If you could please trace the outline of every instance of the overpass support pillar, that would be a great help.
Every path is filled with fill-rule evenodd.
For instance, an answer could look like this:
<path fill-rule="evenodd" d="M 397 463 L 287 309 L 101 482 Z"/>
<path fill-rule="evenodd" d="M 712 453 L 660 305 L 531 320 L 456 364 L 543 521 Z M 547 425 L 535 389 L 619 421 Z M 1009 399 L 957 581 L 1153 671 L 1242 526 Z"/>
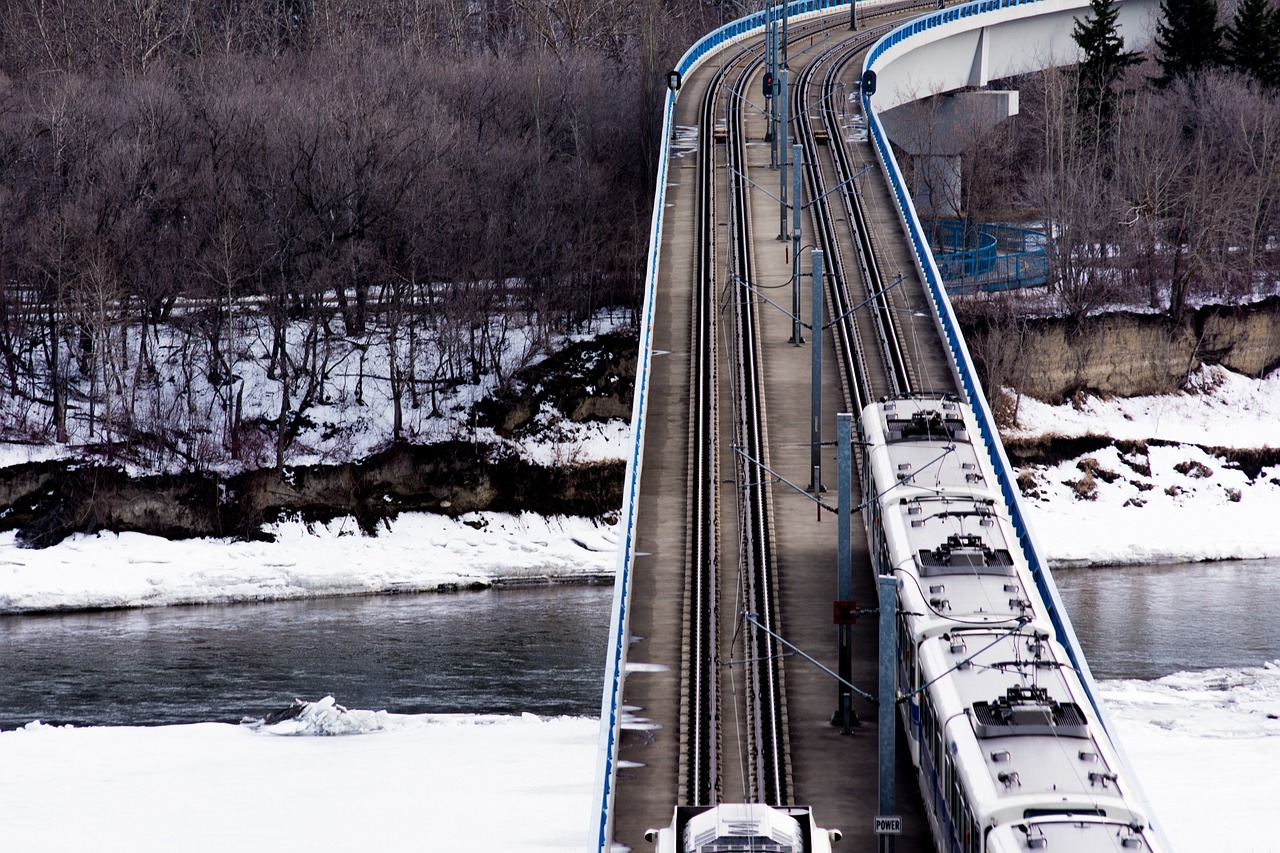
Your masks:
<path fill-rule="evenodd" d="M 962 154 L 968 145 L 1006 119 L 1019 113 L 1019 94 L 1015 89 L 950 93 L 907 103 L 879 114 L 882 125 L 892 141 L 912 156 L 912 196 L 921 215 L 935 217 L 958 217 L 962 208 Z"/>

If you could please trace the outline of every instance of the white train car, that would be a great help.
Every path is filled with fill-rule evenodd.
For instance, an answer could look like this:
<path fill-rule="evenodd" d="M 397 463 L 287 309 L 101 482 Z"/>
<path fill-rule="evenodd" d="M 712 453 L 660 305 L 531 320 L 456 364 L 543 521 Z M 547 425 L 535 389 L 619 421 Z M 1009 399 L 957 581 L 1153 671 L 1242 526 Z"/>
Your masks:
<path fill-rule="evenodd" d="M 646 839 L 656 844 L 654 853 L 832 853 L 832 842 L 841 839 L 840 830 L 818 828 L 810 808 L 805 806 L 775 807 L 757 803 L 731 803 L 714 806 L 681 806 L 676 808 L 671 825 L 658 829 L 650 829 L 645 834 Z"/>
<path fill-rule="evenodd" d="M 1043 849 L 1071 853 L 1111 851 L 1163 851 L 1129 788 L 1120 762 L 1064 649 L 1057 643 L 1048 615 L 1006 514 L 989 454 L 976 439 L 977 429 L 968 407 L 949 397 L 908 397 L 872 404 L 862 414 L 864 513 L 875 571 L 898 578 L 899 703 L 937 849 L 943 853 L 1003 853 Z"/>

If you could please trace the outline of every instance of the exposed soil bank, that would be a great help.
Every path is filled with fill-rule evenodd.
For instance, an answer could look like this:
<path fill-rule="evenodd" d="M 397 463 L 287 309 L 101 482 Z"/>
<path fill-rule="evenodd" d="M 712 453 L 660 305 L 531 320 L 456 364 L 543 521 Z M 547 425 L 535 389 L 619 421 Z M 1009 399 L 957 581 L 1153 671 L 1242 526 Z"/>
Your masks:
<path fill-rule="evenodd" d="M 455 515 L 482 510 L 601 516 L 619 507 L 625 467 L 622 462 L 543 467 L 485 445 L 457 441 L 425 446 L 398 445 L 359 463 L 253 471 L 226 478 L 200 472 L 132 478 L 120 467 L 79 462 L 30 463 L 0 470 L 0 530 L 18 530 L 21 544 L 45 548 L 76 532 L 137 531 L 178 539 L 202 536 L 258 537 L 263 524 L 291 514 L 315 521 L 350 515 L 369 533 L 402 511 L 424 511 Z M 1126 396 L 1167 393 L 1179 389 L 1188 373 L 1208 361 L 1254 377 L 1280 365 L 1280 298 L 1242 308 L 1204 308 L 1176 327 L 1160 316 L 1121 312 L 1073 322 L 1060 319 L 1009 319 L 972 302 L 956 306 L 986 388 L 1011 387 L 1042 400 L 1057 401 L 1081 392 Z M 538 415 L 551 410 L 577 421 L 629 417 L 634 383 L 636 338 L 628 335 L 609 335 L 569 348 L 523 373 L 506 393 L 477 405 L 477 421 L 505 436 L 528 434 L 543 428 Z M 1044 465 L 1087 454 L 1113 443 L 1107 436 L 1006 442 L 1015 466 Z M 1253 472 L 1276 462 L 1271 453 L 1205 449 Z"/>
<path fill-rule="evenodd" d="M 1239 470 L 1252 482 L 1262 476 L 1263 472 L 1280 464 L 1280 448 L 1240 448 L 1220 447 L 1202 444 L 1191 445 L 1156 439 L 1142 441 L 1116 440 L 1111 437 L 1091 434 L 1073 437 L 1050 435 L 1027 438 L 1004 438 L 1003 443 L 1010 462 L 1019 469 L 1035 466 L 1045 468 L 1075 459 L 1086 458 L 1104 448 L 1113 447 L 1120 451 L 1124 461 L 1139 475 L 1149 477 L 1151 473 L 1149 464 L 1143 464 L 1151 447 L 1164 447 L 1193 446 L 1221 461 L 1223 465 Z M 1077 467 L 1092 475 L 1096 474 L 1085 460 Z"/>
<path fill-rule="evenodd" d="M 283 471 L 253 471 L 227 478 L 198 473 L 133 478 L 117 467 L 66 462 L 32 463 L 0 469 L 1 530 L 17 530 L 19 543 L 31 547 L 48 547 L 75 533 L 136 531 L 178 539 L 204 536 L 261 537 L 260 525 L 290 515 L 320 521 L 348 515 L 355 517 L 366 532 L 375 533 L 379 523 L 408 510 L 456 515 L 481 510 L 596 516 L 617 510 L 625 467 L 621 461 L 553 468 L 534 465 L 513 456 L 491 460 L 488 446 L 453 442 L 426 446 L 399 445 L 358 464 L 288 467 Z"/>
<path fill-rule="evenodd" d="M 1072 321 L 1059 318 L 1015 318 L 995 308 L 995 300 L 958 300 L 956 307 L 972 354 L 988 392 L 1005 386 L 1047 402 L 1059 402 L 1081 392 L 1126 397 L 1165 394 L 1179 389 L 1189 374 L 1205 363 L 1218 364 L 1243 375 L 1259 378 L 1280 364 L 1280 298 L 1241 307 L 1203 307 L 1176 326 L 1160 315 L 1114 313 Z"/>

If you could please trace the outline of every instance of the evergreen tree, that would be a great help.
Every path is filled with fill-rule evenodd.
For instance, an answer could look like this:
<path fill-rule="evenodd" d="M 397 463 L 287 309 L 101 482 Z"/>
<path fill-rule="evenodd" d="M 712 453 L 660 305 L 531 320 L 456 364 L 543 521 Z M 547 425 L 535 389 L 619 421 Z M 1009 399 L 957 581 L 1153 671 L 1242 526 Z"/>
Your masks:
<path fill-rule="evenodd" d="M 1155 42 L 1159 52 L 1158 61 L 1162 72 L 1156 83 L 1165 86 L 1176 80 L 1193 78 L 1223 61 L 1223 28 L 1217 24 L 1217 0 L 1162 0 Z"/>
<path fill-rule="evenodd" d="M 1266 0 L 1242 0 L 1231 23 L 1225 30 L 1226 55 L 1231 66 L 1240 72 L 1257 80 L 1264 88 L 1273 89 L 1280 88 L 1280 10 L 1269 10 Z"/>
<path fill-rule="evenodd" d="M 1079 85 L 1077 97 L 1077 108 L 1082 117 L 1094 126 L 1100 136 L 1108 131 L 1118 92 L 1116 88 L 1126 68 L 1140 61 L 1136 54 L 1124 52 L 1124 42 L 1117 32 L 1116 25 L 1118 10 L 1114 0 L 1090 0 L 1090 15 L 1083 19 L 1077 19 L 1072 36 L 1084 55 L 1079 67 Z"/>

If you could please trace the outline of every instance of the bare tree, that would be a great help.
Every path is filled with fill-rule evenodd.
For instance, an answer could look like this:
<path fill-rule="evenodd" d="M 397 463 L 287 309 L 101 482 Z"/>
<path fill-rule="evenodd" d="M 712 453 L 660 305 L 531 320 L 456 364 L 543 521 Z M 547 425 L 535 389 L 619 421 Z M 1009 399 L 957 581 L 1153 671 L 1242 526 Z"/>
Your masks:
<path fill-rule="evenodd" d="M 1074 117 L 1077 76 L 1068 70 L 1053 70 L 1039 76 L 1040 89 L 1031 100 L 1033 112 L 1031 118 L 1037 130 L 1039 146 L 1038 169 L 1027 182 L 1025 199 L 1031 207 L 1041 212 L 1049 238 L 1048 274 L 1061 311 L 1071 318 L 1082 318 L 1112 301 L 1119 282 L 1109 260 L 1113 250 L 1114 199 L 1104 163 L 1084 140 L 1081 125 Z"/>

